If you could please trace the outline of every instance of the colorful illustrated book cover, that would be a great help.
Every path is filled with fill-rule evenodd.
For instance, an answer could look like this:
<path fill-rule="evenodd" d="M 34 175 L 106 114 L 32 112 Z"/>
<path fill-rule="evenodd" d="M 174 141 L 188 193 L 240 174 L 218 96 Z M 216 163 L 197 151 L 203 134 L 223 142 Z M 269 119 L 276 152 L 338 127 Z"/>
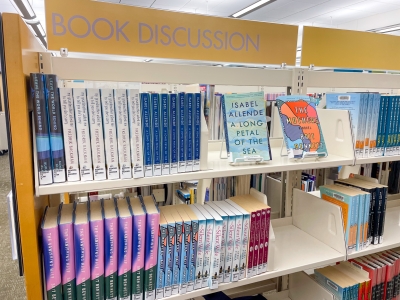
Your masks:
<path fill-rule="evenodd" d="M 268 134 L 264 94 L 263 92 L 258 92 L 254 93 L 234 94 L 223 95 L 222 106 L 223 111 L 225 136 L 230 162 L 235 162 L 236 159 L 257 160 L 261 157 L 265 161 L 271 160 L 271 154 Z"/>
<path fill-rule="evenodd" d="M 289 157 L 290 158 L 302 158 L 306 152 L 317 153 L 318 157 L 323 157 L 327 156 L 327 150 L 319 120 L 316 108 L 317 102 L 308 96 L 301 95 L 299 96 L 280 96 L 276 101 L 281 121 L 283 133 Z"/>

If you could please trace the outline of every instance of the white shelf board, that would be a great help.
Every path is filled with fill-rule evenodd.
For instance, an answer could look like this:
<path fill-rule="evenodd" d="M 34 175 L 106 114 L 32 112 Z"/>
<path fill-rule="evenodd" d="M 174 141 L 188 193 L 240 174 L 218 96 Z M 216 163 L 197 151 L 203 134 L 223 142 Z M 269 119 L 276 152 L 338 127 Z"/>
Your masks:
<path fill-rule="evenodd" d="M 164 299 L 182 300 L 196 297 L 245 285 L 309 269 L 317 268 L 345 260 L 344 255 L 335 250 L 303 231 L 291 224 L 291 218 L 273 220 L 276 242 L 276 246 L 278 250 L 275 254 L 275 260 L 276 270 L 236 282 L 220 284 L 218 289 L 212 290 L 205 288 L 197 290 L 181 295 L 172 296 Z"/>
<path fill-rule="evenodd" d="M 220 151 L 210 151 L 208 157 L 208 166 L 209 170 L 194 172 L 143 178 L 137 179 L 112 180 L 80 182 L 70 182 L 40 186 L 37 189 L 37 196 L 44 195 L 90 191 L 96 191 L 125 188 L 139 186 L 144 186 L 177 182 L 189 180 L 196 180 L 232 176 L 277 172 L 298 170 L 334 167 L 353 164 L 353 159 L 330 154 L 327 158 L 322 158 L 318 160 L 312 159 L 306 159 L 303 161 L 296 161 L 280 156 L 280 147 L 271 148 L 273 160 L 268 162 L 259 164 L 253 163 L 245 163 L 234 166 L 230 165 L 227 159 L 220 159 Z"/>
<path fill-rule="evenodd" d="M 383 243 L 376 245 L 371 245 L 367 248 L 363 250 L 347 255 L 347 258 L 350 259 L 359 257 L 398 247 L 400 246 L 400 207 L 395 207 L 391 208 L 387 208 L 385 224 L 384 231 Z"/>
<path fill-rule="evenodd" d="M 384 156 L 374 157 L 360 158 L 356 158 L 356 165 L 366 164 L 383 162 L 398 161 L 400 160 L 400 155 L 393 155 L 391 156 Z"/>

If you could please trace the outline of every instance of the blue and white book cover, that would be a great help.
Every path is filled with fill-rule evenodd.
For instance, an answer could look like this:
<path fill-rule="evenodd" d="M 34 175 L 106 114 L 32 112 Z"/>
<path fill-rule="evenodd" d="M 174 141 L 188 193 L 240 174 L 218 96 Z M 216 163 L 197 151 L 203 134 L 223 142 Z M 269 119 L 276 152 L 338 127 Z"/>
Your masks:
<path fill-rule="evenodd" d="M 386 128 L 385 132 L 384 153 L 385 157 L 386 156 L 392 155 L 392 150 L 391 152 L 393 142 L 392 140 L 393 122 L 395 111 L 395 97 L 393 96 L 389 96 L 388 99 L 387 112 L 385 120 L 385 124 Z"/>
<path fill-rule="evenodd" d="M 185 114 L 185 122 L 186 128 L 185 132 L 186 136 L 186 172 L 192 172 L 193 170 L 193 150 L 194 146 L 193 141 L 193 110 L 194 94 L 190 93 L 188 93 L 187 95 L 186 93 Z"/>
<path fill-rule="evenodd" d="M 179 152 L 178 131 L 178 95 L 176 94 L 171 94 L 170 97 L 170 156 L 170 174 L 177 174 L 178 172 L 178 156 Z"/>
<path fill-rule="evenodd" d="M 201 137 L 201 121 L 202 113 L 201 109 L 202 107 L 201 98 L 201 94 L 200 93 L 196 93 L 194 94 L 193 115 L 193 128 L 194 126 L 193 141 L 194 146 L 193 149 L 193 171 L 199 171 L 200 169 L 200 159 Z"/>
<path fill-rule="evenodd" d="M 387 116 L 388 108 L 388 104 L 390 96 L 381 96 L 380 102 L 379 115 L 378 125 L 377 140 L 377 149 L 376 156 L 382 156 L 384 153 L 385 145 L 386 125 Z"/>
<path fill-rule="evenodd" d="M 162 138 L 162 175 L 169 175 L 170 173 L 170 131 L 169 125 L 170 121 L 169 108 L 170 97 L 169 94 L 161 94 L 161 119 L 162 135 L 161 140 Z"/>
<path fill-rule="evenodd" d="M 152 138 L 152 127 L 151 114 L 150 110 L 151 104 L 150 94 L 146 93 L 141 93 L 141 105 L 142 127 L 143 146 L 144 164 L 144 173 L 145 177 L 153 177 L 153 161 Z"/>
<path fill-rule="evenodd" d="M 178 96 L 178 109 L 179 113 L 178 130 L 178 142 L 179 146 L 178 157 L 179 164 L 178 165 L 178 173 L 182 173 L 186 172 L 186 150 L 187 144 L 185 132 L 186 128 L 185 123 L 185 93 L 179 93 Z"/>
<path fill-rule="evenodd" d="M 151 111 L 152 127 L 153 149 L 153 176 L 162 176 L 161 163 L 161 128 L 160 105 L 160 95 L 156 93 L 151 94 Z"/>
<path fill-rule="evenodd" d="M 222 105 L 224 121 L 224 128 L 228 154 L 230 162 L 236 162 L 236 160 L 257 161 L 261 159 L 264 161 L 272 160 L 269 142 L 264 95 L 263 91 L 255 93 L 231 94 L 224 95 L 222 101 Z"/>

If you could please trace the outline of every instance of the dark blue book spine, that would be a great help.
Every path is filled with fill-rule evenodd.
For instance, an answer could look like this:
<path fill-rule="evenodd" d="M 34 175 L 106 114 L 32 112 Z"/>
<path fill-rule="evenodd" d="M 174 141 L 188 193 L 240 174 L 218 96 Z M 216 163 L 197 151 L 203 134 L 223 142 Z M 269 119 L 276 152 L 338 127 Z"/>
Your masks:
<path fill-rule="evenodd" d="M 195 94 L 194 103 L 193 117 L 194 123 L 194 142 L 193 140 L 194 148 L 194 154 L 193 171 L 197 171 L 200 170 L 200 159 L 201 137 L 201 96 L 200 92 Z"/>
<path fill-rule="evenodd" d="M 39 184 L 49 184 L 53 183 L 51 153 L 50 142 L 48 116 L 45 93 L 45 88 L 44 75 L 39 73 L 31 73 L 30 78 L 31 89 L 34 111 L 35 130 L 37 154 L 37 164 L 39 175 Z"/>
<path fill-rule="evenodd" d="M 179 103 L 178 107 L 179 111 L 179 130 L 178 132 L 179 136 L 178 140 L 179 144 L 179 155 L 178 153 L 179 161 L 178 172 L 185 172 L 186 170 L 186 154 L 185 150 L 186 146 L 185 135 L 185 93 L 179 93 Z"/>
<path fill-rule="evenodd" d="M 162 139 L 162 175 L 169 175 L 170 173 L 170 140 L 169 117 L 169 94 L 161 94 L 161 113 Z"/>
<path fill-rule="evenodd" d="M 193 146 L 194 148 L 193 139 L 193 110 L 194 94 L 190 93 L 186 95 L 185 117 L 186 131 L 185 130 L 186 135 L 186 172 L 190 172 L 193 171 Z"/>
<path fill-rule="evenodd" d="M 66 174 L 64 146 L 62 126 L 62 122 L 60 100 L 59 93 L 57 85 L 57 80 L 56 75 L 51 74 L 45 75 L 46 89 L 46 96 L 47 100 L 49 121 L 50 135 L 50 144 L 52 161 L 53 177 L 53 181 L 58 183 L 66 181 Z"/>
<path fill-rule="evenodd" d="M 227 119 L 226 114 L 225 99 L 223 95 L 221 98 L 222 109 L 224 122 L 224 135 L 226 142 L 226 147 L 228 155 L 229 155 L 229 139 L 227 127 Z"/>
<path fill-rule="evenodd" d="M 142 126 L 143 148 L 144 161 L 145 173 L 145 177 L 149 177 L 153 176 L 153 164 L 152 141 L 152 124 L 150 110 L 150 95 L 147 93 L 142 93 L 141 96 L 141 104 Z"/>
<path fill-rule="evenodd" d="M 170 152 L 171 156 L 170 161 L 171 165 L 170 166 L 170 174 L 176 174 L 178 171 L 178 154 L 179 148 L 178 150 L 179 145 L 178 140 L 178 108 L 177 110 L 178 99 L 177 94 L 171 94 L 170 97 Z"/>
<path fill-rule="evenodd" d="M 151 104 L 152 102 L 151 109 L 152 114 L 153 146 L 153 176 L 157 176 L 161 175 L 161 134 L 160 101 L 160 95 L 155 93 L 151 95 Z"/>

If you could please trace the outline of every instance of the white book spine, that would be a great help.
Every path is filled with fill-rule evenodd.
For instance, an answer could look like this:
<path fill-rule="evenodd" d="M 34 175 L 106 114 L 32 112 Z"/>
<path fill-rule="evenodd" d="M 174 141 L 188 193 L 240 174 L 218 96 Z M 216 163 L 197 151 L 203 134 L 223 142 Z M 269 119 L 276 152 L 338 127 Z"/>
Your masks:
<path fill-rule="evenodd" d="M 206 221 L 204 220 L 199 220 L 198 241 L 197 247 L 196 266 L 196 272 L 195 289 L 200 289 L 202 286 L 203 264 L 204 264 L 204 251 L 206 235 Z"/>
<path fill-rule="evenodd" d="M 72 182 L 80 180 L 79 165 L 75 124 L 75 117 L 72 90 L 71 88 L 59 88 L 61 109 L 62 117 L 63 131 L 65 154 L 66 165 L 67 171 L 67 180 Z"/>
<path fill-rule="evenodd" d="M 116 89 L 114 98 L 115 102 L 116 116 L 117 130 L 118 150 L 120 173 L 120 179 L 128 179 L 132 178 L 132 168 L 131 157 L 129 133 L 129 123 L 127 101 L 127 93 L 126 89 Z"/>
<path fill-rule="evenodd" d="M 142 137 L 141 118 L 140 97 L 139 90 L 135 89 L 130 89 L 132 90 L 128 90 L 128 103 L 130 122 L 130 127 L 131 149 L 132 156 L 133 174 L 134 178 L 140 178 L 144 177 L 143 162 L 143 152 Z"/>
<path fill-rule="evenodd" d="M 87 89 L 87 94 L 89 113 L 90 131 L 93 162 L 94 180 L 104 180 L 108 177 L 106 175 L 105 158 L 105 154 L 103 134 L 102 114 L 100 96 L 100 89 Z"/>
<path fill-rule="evenodd" d="M 106 162 L 107 176 L 108 179 L 119 179 L 118 151 L 117 139 L 116 134 L 116 124 L 115 115 L 114 98 L 113 89 L 101 89 L 101 99 L 103 114 L 104 139 L 105 145 Z"/>
<path fill-rule="evenodd" d="M 81 181 L 92 181 L 93 179 L 92 160 L 90 140 L 89 125 L 88 110 L 87 105 L 86 90 L 82 88 L 74 88 L 73 90 L 76 125 L 78 152 L 80 169 Z"/>
<path fill-rule="evenodd" d="M 220 267 L 220 255 L 221 251 L 222 231 L 223 224 L 222 220 L 215 220 L 214 222 L 213 235 L 213 243 L 212 248 L 211 265 L 210 272 L 209 285 L 208 285 L 210 289 L 217 289 L 218 287 L 218 274 Z"/>
<path fill-rule="evenodd" d="M 226 283 L 231 282 L 231 278 L 233 265 L 234 243 L 235 233 L 235 217 L 229 217 L 228 220 L 227 236 L 226 241 L 226 249 L 225 260 L 224 283 Z"/>
<path fill-rule="evenodd" d="M 236 215 L 235 220 L 235 227 L 234 246 L 234 250 L 232 268 L 232 282 L 238 281 L 240 278 L 240 265 L 241 247 L 242 231 L 243 219 L 241 215 Z"/>
<path fill-rule="evenodd" d="M 212 251 L 213 237 L 214 225 L 214 221 L 207 219 L 206 224 L 206 236 L 204 252 L 203 279 L 202 283 L 202 287 L 208 287 L 208 282 L 211 277 L 210 275 L 211 267 Z"/>

